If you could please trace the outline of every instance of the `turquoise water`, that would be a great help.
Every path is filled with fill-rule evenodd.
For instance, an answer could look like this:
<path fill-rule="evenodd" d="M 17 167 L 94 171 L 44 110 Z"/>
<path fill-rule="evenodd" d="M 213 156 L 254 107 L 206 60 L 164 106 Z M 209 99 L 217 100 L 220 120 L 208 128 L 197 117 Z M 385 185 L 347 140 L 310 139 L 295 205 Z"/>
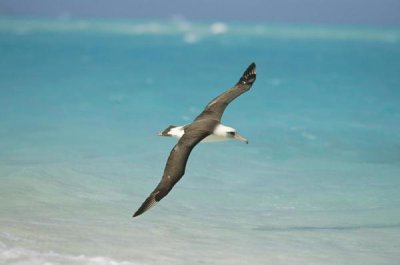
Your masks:
<path fill-rule="evenodd" d="M 182 20 L 160 21 L 128 21 L 24 20 L 2 18 L 0 25 L 0 264 L 397 264 L 400 259 L 400 45 L 400 29 L 387 29 L 228 23 L 192 23 Z M 235 83 L 251 61 L 257 62 L 257 80 L 252 89 L 230 105 L 223 118 L 224 124 L 235 127 L 251 143 L 228 142 L 198 145 L 191 155 L 185 176 L 165 199 L 144 215 L 134 219 L 130 217 L 160 180 L 167 156 L 175 140 L 157 137 L 156 133 L 171 124 L 188 124 L 212 98 Z"/>

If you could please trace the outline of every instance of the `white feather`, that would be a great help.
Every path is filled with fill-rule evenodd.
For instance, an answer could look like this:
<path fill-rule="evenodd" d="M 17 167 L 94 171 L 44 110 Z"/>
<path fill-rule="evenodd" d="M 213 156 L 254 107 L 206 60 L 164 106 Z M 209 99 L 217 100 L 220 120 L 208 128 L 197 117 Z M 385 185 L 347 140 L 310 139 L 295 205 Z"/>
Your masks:
<path fill-rule="evenodd" d="M 176 126 L 178 127 L 171 128 L 169 132 L 169 134 L 173 137 L 180 139 L 184 134 L 184 126 Z"/>
<path fill-rule="evenodd" d="M 230 139 L 233 137 L 228 137 L 228 132 L 237 132 L 234 128 L 220 124 L 219 123 L 214 130 L 213 134 L 212 134 L 208 136 L 200 142 L 212 142 L 225 141 Z M 170 129 L 169 134 L 170 135 L 175 138 L 180 139 L 184 134 L 184 125 L 182 126 L 178 126 Z"/>
<path fill-rule="evenodd" d="M 234 128 L 230 127 L 220 124 L 218 124 L 216 128 L 214 130 L 213 134 L 217 136 L 226 137 L 227 137 L 229 131 L 230 132 L 236 132 L 236 130 Z"/>

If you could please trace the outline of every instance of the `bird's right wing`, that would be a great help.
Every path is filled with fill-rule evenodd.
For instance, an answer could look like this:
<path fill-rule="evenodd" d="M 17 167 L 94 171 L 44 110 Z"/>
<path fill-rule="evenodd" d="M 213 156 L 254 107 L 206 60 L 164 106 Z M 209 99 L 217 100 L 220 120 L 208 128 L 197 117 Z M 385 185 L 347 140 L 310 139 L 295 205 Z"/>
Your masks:
<path fill-rule="evenodd" d="M 230 89 L 221 94 L 214 99 L 207 105 L 203 111 L 195 120 L 208 119 L 214 119 L 220 121 L 221 118 L 225 109 L 228 105 L 231 102 L 239 96 L 249 90 L 256 79 L 256 67 L 255 63 L 251 63 L 248 67 L 243 74 L 236 85 Z"/>
<path fill-rule="evenodd" d="M 210 132 L 206 130 L 191 130 L 182 137 L 171 151 L 169 156 L 165 167 L 163 176 L 159 184 L 143 203 L 138 210 L 134 213 L 133 218 L 143 213 L 155 205 L 159 201 L 169 193 L 169 192 L 180 179 L 181 179 L 185 172 L 185 168 L 190 154 L 192 150 L 196 145 L 198 143 L 210 134 Z"/>

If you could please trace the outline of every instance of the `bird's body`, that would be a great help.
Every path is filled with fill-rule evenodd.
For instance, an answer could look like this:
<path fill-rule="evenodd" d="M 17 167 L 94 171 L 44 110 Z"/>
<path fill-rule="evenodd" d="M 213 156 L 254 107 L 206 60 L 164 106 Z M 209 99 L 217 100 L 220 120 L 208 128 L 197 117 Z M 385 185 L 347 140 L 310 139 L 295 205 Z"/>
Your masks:
<path fill-rule="evenodd" d="M 225 141 L 229 140 L 233 138 L 232 136 L 235 135 L 235 138 L 242 141 L 247 143 L 247 140 L 239 135 L 234 128 L 218 123 L 220 124 L 217 124 L 212 133 L 202 140 L 201 143 L 214 142 Z M 179 139 L 184 135 L 185 131 L 185 129 L 187 125 L 184 125 L 180 126 L 173 126 L 168 128 L 167 131 L 158 133 L 161 136 L 170 136 Z"/>
<path fill-rule="evenodd" d="M 221 124 L 220 121 L 224 111 L 230 102 L 245 92 L 249 90 L 256 79 L 256 67 L 253 62 L 245 71 L 237 84 L 214 99 L 208 104 L 200 115 L 196 117 L 194 121 L 190 124 L 179 126 L 175 126 L 171 125 L 163 131 L 158 134 L 162 136 L 168 136 L 178 138 L 178 142 L 171 151 L 166 164 L 163 175 L 159 184 L 134 214 L 133 217 L 140 215 L 149 209 L 166 196 L 176 183 L 181 179 L 185 172 L 186 164 L 189 156 L 192 150 L 198 143 L 202 142 L 217 141 L 233 139 L 239 140 L 247 143 L 247 140 L 237 133 L 235 129 Z"/>

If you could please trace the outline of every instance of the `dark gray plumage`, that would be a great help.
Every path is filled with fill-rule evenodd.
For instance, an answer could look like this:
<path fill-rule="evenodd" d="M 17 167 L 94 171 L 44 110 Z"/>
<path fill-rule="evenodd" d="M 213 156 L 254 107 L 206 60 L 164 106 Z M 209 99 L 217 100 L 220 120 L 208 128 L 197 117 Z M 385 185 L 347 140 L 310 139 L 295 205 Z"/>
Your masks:
<path fill-rule="evenodd" d="M 219 124 L 224 111 L 230 102 L 245 92 L 249 90 L 256 79 L 256 66 L 253 62 L 246 70 L 236 85 L 214 99 L 208 104 L 200 115 L 190 124 L 184 127 L 184 133 L 183 135 L 170 153 L 164 171 L 164 173 L 160 182 L 155 189 L 143 203 L 138 210 L 134 213 L 133 217 L 140 215 L 149 209 L 169 193 L 176 183 L 181 179 L 185 172 L 187 161 L 192 150 L 197 144 L 209 135 L 213 134 L 214 130 Z M 170 128 L 176 126 L 170 126 L 166 131 Z"/>

